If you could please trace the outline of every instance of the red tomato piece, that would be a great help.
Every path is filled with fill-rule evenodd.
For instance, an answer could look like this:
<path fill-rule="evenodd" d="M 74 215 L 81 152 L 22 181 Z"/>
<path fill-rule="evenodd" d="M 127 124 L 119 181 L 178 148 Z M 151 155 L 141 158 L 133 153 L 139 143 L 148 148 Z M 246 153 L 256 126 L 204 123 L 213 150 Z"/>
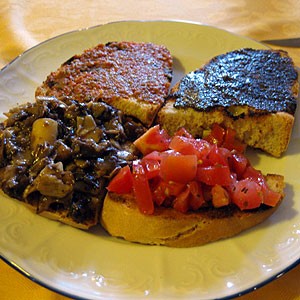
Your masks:
<path fill-rule="evenodd" d="M 235 130 L 231 128 L 227 128 L 222 146 L 230 150 L 235 150 L 241 153 L 243 153 L 244 152 L 246 148 L 246 144 L 245 144 L 236 138 L 236 132 Z"/>
<path fill-rule="evenodd" d="M 189 201 L 190 191 L 189 187 L 186 187 L 185 190 L 180 193 L 175 199 L 173 203 L 173 208 L 180 212 L 185 213 L 189 210 Z"/>
<path fill-rule="evenodd" d="M 138 148 L 143 155 L 145 155 L 155 150 L 160 151 L 164 151 L 168 149 L 170 138 L 166 131 L 164 129 L 160 129 L 159 125 L 156 125 L 147 130 L 144 134 L 134 141 L 134 145 Z"/>
<path fill-rule="evenodd" d="M 271 190 L 267 185 L 266 185 L 262 187 L 263 195 L 263 203 L 266 205 L 273 207 L 275 207 L 281 199 L 281 194 Z"/>
<path fill-rule="evenodd" d="M 133 180 L 132 176 L 131 171 L 128 165 L 124 167 L 120 169 L 120 170 L 113 178 L 110 182 L 107 188 L 108 191 L 114 192 L 119 194 L 123 194 L 130 193 L 132 190 L 133 184 Z"/>
<path fill-rule="evenodd" d="M 175 136 L 182 136 L 188 138 L 193 138 L 193 136 L 183 127 L 182 127 L 176 131 L 174 135 Z"/>
<path fill-rule="evenodd" d="M 188 138 L 184 136 L 180 136 L 176 135 L 171 139 L 169 146 L 169 148 L 182 154 L 194 154 L 198 151 L 195 148 L 194 139 Z"/>
<path fill-rule="evenodd" d="M 230 157 L 230 161 L 231 167 L 233 172 L 237 174 L 238 178 L 241 178 L 245 171 L 249 163 L 248 159 L 241 153 L 236 152 L 231 154 L 233 155 Z"/>
<path fill-rule="evenodd" d="M 224 140 L 225 134 L 225 129 L 218 124 L 216 123 L 215 122 L 212 126 L 210 134 L 204 138 L 204 139 L 208 141 L 209 143 L 219 145 L 217 146 L 222 146 Z"/>
<path fill-rule="evenodd" d="M 154 205 L 152 197 L 152 195 L 146 173 L 142 165 L 139 161 L 134 161 L 132 166 L 133 184 L 133 188 L 137 205 L 140 211 L 145 214 L 153 214 L 154 210 Z"/>
<path fill-rule="evenodd" d="M 247 178 L 251 179 L 257 183 L 261 185 L 265 185 L 265 179 L 261 172 L 261 171 L 255 169 L 253 166 L 249 165 L 245 170 L 242 176 L 242 177 L 246 179 Z"/>
<path fill-rule="evenodd" d="M 161 178 L 165 181 L 173 181 L 181 183 L 186 183 L 190 181 L 194 180 L 197 170 L 197 155 L 180 155 L 182 154 L 176 155 L 172 154 L 170 155 L 163 155 L 161 161 L 161 169 L 160 174 Z"/>
<path fill-rule="evenodd" d="M 186 185 L 185 183 L 182 183 L 171 181 L 167 182 L 163 182 L 165 183 L 165 193 L 168 197 L 173 196 L 177 196 L 182 192 Z"/>
<path fill-rule="evenodd" d="M 213 186 L 211 191 L 212 195 L 212 200 L 213 206 L 217 208 L 229 205 L 230 201 L 229 195 L 226 189 L 221 186 L 217 184 L 218 185 Z"/>
<path fill-rule="evenodd" d="M 263 203 L 269 206 L 273 207 L 277 205 L 281 198 L 281 194 L 273 191 L 269 188 L 263 175 L 260 171 L 255 169 L 253 166 L 249 165 L 246 169 L 242 176 L 245 178 L 249 178 L 254 181 L 261 186 L 263 195 Z"/>
<path fill-rule="evenodd" d="M 214 165 L 216 166 L 209 166 L 205 167 L 199 166 L 197 170 L 196 179 L 199 181 L 212 186 L 218 184 L 222 186 L 227 186 L 231 184 L 232 180 L 230 170 L 228 166 L 218 165 Z"/>
<path fill-rule="evenodd" d="M 201 183 L 196 181 L 193 181 L 188 184 L 190 192 L 190 196 L 189 203 L 190 207 L 192 210 L 196 210 L 203 206 L 205 204 L 204 195 L 202 190 Z"/>
<path fill-rule="evenodd" d="M 207 154 L 210 150 L 211 145 L 206 141 L 201 139 L 187 138 L 189 137 L 181 136 L 174 136 L 171 140 L 169 146 L 169 148 L 182 154 L 189 155 L 193 155 L 191 154 L 197 155 L 198 160 L 199 159 L 203 159 Z"/>
<path fill-rule="evenodd" d="M 210 150 L 206 157 L 204 158 L 202 163 L 201 166 L 210 166 L 219 165 L 228 166 L 228 159 L 231 155 L 230 151 L 229 150 L 225 148 L 221 148 L 216 145 L 213 145 Z"/>
<path fill-rule="evenodd" d="M 156 185 L 154 185 L 152 195 L 153 193 L 153 198 L 156 204 L 160 205 L 164 202 L 166 198 L 171 197 L 175 197 L 179 195 L 184 189 L 186 186 L 186 184 L 173 182 L 166 182 L 160 179 Z"/>
<path fill-rule="evenodd" d="M 202 160 L 209 152 L 211 149 L 211 147 L 212 145 L 206 141 L 202 139 L 196 139 L 194 143 L 197 150 L 196 156 L 197 154 L 198 159 Z"/>
<path fill-rule="evenodd" d="M 142 164 L 144 168 L 146 175 L 147 179 L 151 179 L 155 177 L 159 176 L 160 172 L 160 165 L 159 161 L 156 160 L 143 158 L 142 160 Z"/>
<path fill-rule="evenodd" d="M 252 209 L 257 208 L 262 204 L 263 200 L 263 196 L 262 189 L 260 185 L 254 181 L 250 179 L 242 179 L 244 180 L 237 181 L 232 190 L 231 194 L 233 203 L 234 203 L 242 210 Z"/>
<path fill-rule="evenodd" d="M 167 198 L 167 194 L 165 193 L 165 189 L 164 182 L 162 180 L 158 180 L 158 183 L 153 185 L 152 186 L 152 196 L 153 200 L 158 206 L 162 205 L 166 198 Z"/>
<path fill-rule="evenodd" d="M 143 157 L 143 159 L 155 160 L 160 162 L 161 160 L 161 152 L 154 150 L 156 151 L 153 151 Z"/>

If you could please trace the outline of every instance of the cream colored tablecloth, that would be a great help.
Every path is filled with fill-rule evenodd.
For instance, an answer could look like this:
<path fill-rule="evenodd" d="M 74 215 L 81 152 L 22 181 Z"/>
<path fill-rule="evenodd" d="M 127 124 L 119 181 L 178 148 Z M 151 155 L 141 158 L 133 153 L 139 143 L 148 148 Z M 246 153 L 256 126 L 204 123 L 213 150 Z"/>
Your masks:
<path fill-rule="evenodd" d="M 150 1 L 136 0 L 62 0 L 0 0 L 0 69 L 24 51 L 47 39 L 68 31 L 84 28 L 113 21 L 126 20 L 189 20 L 222 28 L 237 34 L 243 35 L 257 40 L 290 37 L 300 37 L 300 0 L 286 0 L 282 1 L 272 0 L 217 0 L 213 1 L 205 0 L 154 0 Z M 0 298 L 5 300 L 10 299 L 65 299 L 64 297 L 42 287 L 23 276 L 0 260 Z M 260 299 L 275 299 L 300 300 L 300 265 L 280 278 L 257 290 L 240 298 L 241 300 Z M 300 66 L 300 49 L 294 48 L 281 48 L 289 52 L 296 65 Z"/>

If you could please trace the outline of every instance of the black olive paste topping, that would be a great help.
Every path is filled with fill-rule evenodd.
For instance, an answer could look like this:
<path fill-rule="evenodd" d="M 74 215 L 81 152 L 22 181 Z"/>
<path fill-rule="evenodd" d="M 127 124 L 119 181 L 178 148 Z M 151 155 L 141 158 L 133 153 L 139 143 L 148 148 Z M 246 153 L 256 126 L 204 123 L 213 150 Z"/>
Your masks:
<path fill-rule="evenodd" d="M 292 88 L 298 77 L 297 71 L 294 68 L 291 59 L 278 51 L 262 50 L 255 50 L 246 48 L 221 55 L 214 58 L 206 65 L 201 69 L 195 71 L 188 74 L 182 79 L 176 92 L 170 96 L 176 99 L 174 106 L 177 108 L 184 108 L 188 107 L 202 111 L 206 111 L 217 108 L 226 108 L 234 106 L 246 106 L 255 111 L 255 113 L 276 112 L 283 111 L 294 115 L 296 108 L 296 98 L 293 93 Z"/>

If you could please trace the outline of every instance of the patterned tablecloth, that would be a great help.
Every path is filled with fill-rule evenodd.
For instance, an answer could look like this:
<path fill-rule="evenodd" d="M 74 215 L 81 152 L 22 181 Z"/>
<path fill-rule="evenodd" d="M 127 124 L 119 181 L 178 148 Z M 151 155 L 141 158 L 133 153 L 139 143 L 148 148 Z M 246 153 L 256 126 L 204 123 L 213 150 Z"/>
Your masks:
<path fill-rule="evenodd" d="M 24 51 L 47 39 L 69 31 L 120 20 L 187 20 L 218 27 L 257 40 L 293 37 L 300 37 L 300 6 L 299 0 L 287 0 L 283 1 L 271 0 L 217 0 L 213 1 L 205 0 L 200 1 L 194 0 L 166 0 L 138 1 L 130 0 L 126 1 L 116 0 L 66 0 L 62 1 L 54 0 L 50 1 L 42 0 L 2 0 L 0 7 L 0 69 Z M 1 299 L 65 299 L 65 297 L 55 293 L 31 281 L 0 260 L 0 291 Z M 277 299 L 300 300 L 300 266 L 297 266 L 282 277 L 255 291 L 241 297 L 240 300 L 261 299 Z M 300 66 L 300 49 L 294 48 L 280 48 L 289 52 L 296 65 Z"/>

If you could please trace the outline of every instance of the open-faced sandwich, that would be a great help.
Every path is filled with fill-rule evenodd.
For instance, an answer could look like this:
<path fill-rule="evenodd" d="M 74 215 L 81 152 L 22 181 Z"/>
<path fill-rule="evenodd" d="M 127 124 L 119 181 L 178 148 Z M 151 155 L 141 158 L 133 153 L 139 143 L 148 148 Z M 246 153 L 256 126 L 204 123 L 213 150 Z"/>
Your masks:
<path fill-rule="evenodd" d="M 3 191 L 10 196 L 19 200 L 25 204 L 36 213 L 82 229 L 86 229 L 97 224 L 101 207 L 107 184 L 117 170 L 137 157 L 135 149 L 132 142 L 145 131 L 144 126 L 104 102 L 93 102 L 81 104 L 73 100 L 60 101 L 55 98 L 39 98 L 33 103 L 28 103 L 12 109 L 6 114 L 7 118 L 1 125 L 0 142 L 0 184 Z"/>
<path fill-rule="evenodd" d="M 143 158 L 132 162 L 131 169 L 127 165 L 114 177 L 108 186 L 108 193 L 105 198 L 101 215 L 101 224 L 111 235 L 121 237 L 127 240 L 141 243 L 179 247 L 188 247 L 201 245 L 224 238 L 231 237 L 244 230 L 252 227 L 260 223 L 270 216 L 278 207 L 283 197 L 284 181 L 283 176 L 271 174 L 265 176 L 259 171 L 254 168 L 243 154 L 243 145 L 233 138 L 231 130 L 225 130 L 215 124 L 212 133 L 205 139 L 195 139 L 182 127 L 171 139 L 164 130 L 160 130 L 158 126 L 153 127 L 133 143 L 144 154 Z"/>
<path fill-rule="evenodd" d="M 54 96 L 58 99 L 63 101 L 68 98 L 82 102 L 98 101 L 101 100 L 119 109 L 124 113 L 137 118 L 146 126 L 150 126 L 168 94 L 172 77 L 172 68 L 173 64 L 172 57 L 169 51 L 166 47 L 150 43 L 122 42 L 113 42 L 105 44 L 100 44 L 95 47 L 88 49 L 81 54 L 73 56 L 58 68 L 57 71 L 51 73 L 43 83 L 36 91 L 36 95 L 43 96 Z"/>
<path fill-rule="evenodd" d="M 291 59 L 286 52 L 271 50 L 241 49 L 216 56 L 201 68 L 186 75 L 174 86 L 164 107 L 159 111 L 157 122 L 172 135 L 182 125 L 195 136 L 203 136 L 203 132 L 207 131 L 215 122 L 225 127 L 235 129 L 238 138 L 251 147 L 258 148 L 276 157 L 282 156 L 288 146 L 293 126 L 298 94 L 298 75 Z"/>
<path fill-rule="evenodd" d="M 278 208 L 284 195 L 284 176 L 272 174 L 264 175 L 253 167 L 244 155 L 246 145 L 261 149 L 275 156 L 280 156 L 287 148 L 293 124 L 298 91 L 297 74 L 288 55 L 283 51 L 243 49 L 224 54 L 213 59 L 202 68 L 187 75 L 169 92 L 172 75 L 172 56 L 165 47 L 149 43 L 113 42 L 91 48 L 71 58 L 48 76 L 36 92 L 36 102 L 22 105 L 12 109 L 6 114 L 7 118 L 1 125 L 0 144 L 0 182 L 2 190 L 10 196 L 23 202 L 39 214 L 84 229 L 100 223 L 112 235 L 140 243 L 182 247 L 196 246 L 232 236 L 265 220 Z"/>

